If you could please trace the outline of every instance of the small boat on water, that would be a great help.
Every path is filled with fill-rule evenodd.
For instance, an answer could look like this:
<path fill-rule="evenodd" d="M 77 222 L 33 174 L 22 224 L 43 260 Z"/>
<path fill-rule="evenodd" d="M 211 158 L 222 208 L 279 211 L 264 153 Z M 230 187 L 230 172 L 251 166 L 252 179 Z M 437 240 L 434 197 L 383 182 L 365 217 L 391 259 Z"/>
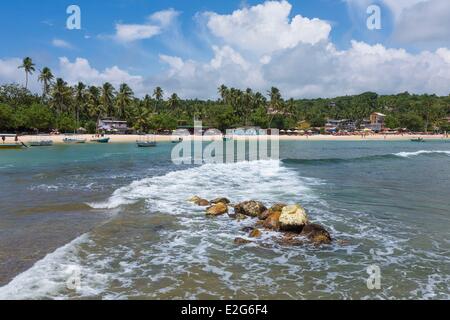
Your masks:
<path fill-rule="evenodd" d="M 63 139 L 63 142 L 67 144 L 82 144 L 86 143 L 86 139 L 74 137 L 67 137 Z"/>
<path fill-rule="evenodd" d="M 33 147 L 37 147 L 52 146 L 53 144 L 53 140 L 52 140 L 47 137 L 41 136 L 36 136 L 38 137 L 33 137 L 31 141 L 30 140 L 29 145 Z"/>
<path fill-rule="evenodd" d="M 51 140 L 41 140 L 39 141 L 33 141 L 29 142 L 29 145 L 33 147 L 40 147 L 47 146 L 51 146 L 53 145 L 53 141 Z"/>
<path fill-rule="evenodd" d="M 89 141 L 93 142 L 107 144 L 105 143 L 109 143 L 110 139 L 109 137 L 103 137 L 101 138 L 92 139 Z"/>
<path fill-rule="evenodd" d="M 139 138 L 136 142 L 138 147 L 142 148 L 155 147 L 157 146 L 156 140 L 154 136 L 148 135 L 147 135 Z"/>
<path fill-rule="evenodd" d="M 420 138 L 411 139 L 412 142 L 425 142 L 425 140 L 423 138 L 419 137 Z"/>
<path fill-rule="evenodd" d="M 15 149 L 28 148 L 28 146 L 22 142 L 21 141 L 17 141 L 16 139 L 17 135 L 13 134 L 0 134 L 0 136 L 2 140 L 0 143 L 0 150 L 11 149 Z M 14 142 L 8 142 L 7 143 L 6 138 L 14 138 L 15 140 Z"/>

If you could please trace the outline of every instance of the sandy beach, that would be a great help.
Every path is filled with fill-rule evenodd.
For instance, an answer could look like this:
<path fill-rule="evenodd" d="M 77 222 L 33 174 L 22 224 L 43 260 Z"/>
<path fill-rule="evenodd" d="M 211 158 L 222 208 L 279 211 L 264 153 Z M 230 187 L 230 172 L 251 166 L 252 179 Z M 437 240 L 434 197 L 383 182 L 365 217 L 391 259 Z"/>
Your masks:
<path fill-rule="evenodd" d="M 421 137 L 425 140 L 449 140 L 450 138 L 446 137 L 442 134 L 434 135 L 416 135 L 412 134 L 394 135 L 373 134 L 364 136 L 359 135 L 339 136 L 327 135 L 293 136 L 283 135 L 279 136 L 280 141 L 384 141 L 403 141 Z M 43 136 L 38 138 L 35 136 L 19 136 L 20 141 L 27 143 L 37 139 L 51 139 L 56 144 L 64 143 L 63 139 L 67 137 L 73 137 L 73 135 L 55 135 L 51 136 Z M 105 135 L 110 138 L 110 143 L 132 143 L 137 141 L 140 136 L 136 135 Z M 157 142 L 171 142 L 174 138 L 169 135 L 155 135 L 154 137 Z M 89 143 L 95 137 L 92 135 L 76 135 L 76 137 L 85 139 Z M 204 141 L 212 141 L 222 138 L 219 136 L 204 136 Z M 258 138 L 255 136 L 234 136 L 233 139 L 253 139 Z M 266 137 L 270 139 L 270 135 Z M 259 136 L 261 139 L 263 136 Z M 196 137 L 197 139 L 201 137 Z"/>

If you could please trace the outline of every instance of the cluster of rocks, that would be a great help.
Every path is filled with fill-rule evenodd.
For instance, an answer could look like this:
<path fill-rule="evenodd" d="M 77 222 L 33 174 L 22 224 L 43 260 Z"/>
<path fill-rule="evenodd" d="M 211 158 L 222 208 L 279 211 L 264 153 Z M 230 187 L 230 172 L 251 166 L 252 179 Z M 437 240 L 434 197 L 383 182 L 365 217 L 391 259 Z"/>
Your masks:
<path fill-rule="evenodd" d="M 323 226 L 310 222 L 305 209 L 300 204 L 289 205 L 282 203 L 277 203 L 268 208 L 261 202 L 252 200 L 239 203 L 234 205 L 226 198 L 219 198 L 209 201 L 196 196 L 188 200 L 197 205 L 206 207 L 206 215 L 211 216 L 220 216 L 226 214 L 231 218 L 239 221 L 251 218 L 258 219 L 254 227 L 246 227 L 242 231 L 248 233 L 248 238 L 260 238 L 263 234 L 263 230 L 269 230 L 282 233 L 283 237 L 277 240 L 280 244 L 287 245 L 302 245 L 306 240 L 316 245 L 329 244 L 333 241 L 330 234 Z M 236 238 L 234 243 L 239 245 L 250 243 L 253 241 L 242 238 Z"/>

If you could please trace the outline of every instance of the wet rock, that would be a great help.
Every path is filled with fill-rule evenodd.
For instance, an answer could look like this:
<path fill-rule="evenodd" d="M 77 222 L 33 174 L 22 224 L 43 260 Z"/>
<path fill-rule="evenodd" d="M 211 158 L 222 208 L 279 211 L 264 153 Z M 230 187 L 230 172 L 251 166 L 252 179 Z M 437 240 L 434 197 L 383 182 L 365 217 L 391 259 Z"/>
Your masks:
<path fill-rule="evenodd" d="M 268 209 L 260 202 L 256 201 L 246 201 L 236 205 L 234 208 L 237 214 L 241 214 L 252 217 L 256 217 Z"/>
<path fill-rule="evenodd" d="M 250 232 L 249 237 L 252 238 L 257 238 L 261 237 L 262 234 L 260 230 L 258 229 L 254 229 Z"/>
<path fill-rule="evenodd" d="M 281 203 L 276 203 L 278 204 L 274 204 L 270 209 L 272 212 L 276 212 L 280 211 L 280 213 L 283 209 L 283 208 L 287 206 L 287 204 Z"/>
<path fill-rule="evenodd" d="M 262 220 L 266 220 L 273 212 L 269 209 L 266 210 L 260 214 L 258 216 L 259 219 Z"/>
<path fill-rule="evenodd" d="M 318 224 L 308 224 L 303 227 L 301 234 L 301 235 L 307 238 L 315 244 L 319 245 L 322 244 L 329 244 L 333 241 L 332 240 L 330 233 L 322 226 Z"/>
<path fill-rule="evenodd" d="M 289 233 L 285 233 L 282 238 L 277 238 L 275 241 L 279 244 L 285 246 L 300 246 L 304 245 L 304 241 L 303 241 L 297 237 L 300 236 L 296 233 L 295 233 L 287 232 Z"/>
<path fill-rule="evenodd" d="M 241 238 L 237 238 L 234 240 L 234 244 L 239 245 L 243 245 L 247 244 L 252 243 L 252 241 Z"/>
<path fill-rule="evenodd" d="M 234 213 L 235 214 L 228 214 L 228 216 L 232 219 L 234 219 L 238 221 L 242 221 L 247 219 L 248 217 L 242 214 L 238 214 Z"/>
<path fill-rule="evenodd" d="M 280 229 L 280 225 L 279 221 L 281 214 L 281 212 L 275 212 L 270 215 L 269 216 L 263 223 L 264 228 L 277 231 Z"/>
<path fill-rule="evenodd" d="M 282 231 L 286 231 L 301 232 L 303 228 L 308 222 L 308 217 L 304 208 L 297 204 L 298 205 L 293 205 L 284 207 L 279 218 L 280 228 Z"/>
<path fill-rule="evenodd" d="M 212 216 L 217 216 L 222 215 L 228 212 L 228 207 L 227 205 L 222 203 L 218 203 L 208 208 L 206 214 Z"/>
<path fill-rule="evenodd" d="M 199 206 L 208 206 L 210 205 L 209 201 L 204 199 L 200 199 L 196 204 Z"/>
<path fill-rule="evenodd" d="M 201 197 L 195 196 L 189 199 L 188 198 L 188 202 L 190 202 L 200 206 L 208 206 L 210 204 L 208 200 L 200 198 Z"/>
<path fill-rule="evenodd" d="M 230 200 L 226 198 L 217 198 L 215 199 L 210 201 L 211 204 L 223 203 L 228 205 L 229 203 L 230 205 Z"/>

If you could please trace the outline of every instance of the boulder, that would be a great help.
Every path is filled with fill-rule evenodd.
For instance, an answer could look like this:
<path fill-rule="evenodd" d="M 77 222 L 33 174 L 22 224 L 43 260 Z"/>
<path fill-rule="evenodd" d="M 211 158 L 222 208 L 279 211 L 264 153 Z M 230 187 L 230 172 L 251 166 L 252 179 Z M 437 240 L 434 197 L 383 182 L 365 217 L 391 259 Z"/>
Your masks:
<path fill-rule="evenodd" d="M 308 217 L 304 208 L 297 204 L 298 205 L 292 205 L 284 207 L 279 218 L 280 228 L 282 231 L 286 231 L 301 232 L 303 228 L 308 222 Z"/>
<path fill-rule="evenodd" d="M 234 240 L 234 244 L 239 245 L 243 245 L 247 244 L 252 243 L 252 241 L 241 238 L 237 238 Z"/>
<path fill-rule="evenodd" d="M 301 235 L 306 237 L 307 238 L 315 244 L 329 244 L 333 241 L 332 240 L 330 233 L 322 226 L 318 224 L 308 224 L 303 227 L 301 234 Z"/>
<path fill-rule="evenodd" d="M 279 244 L 285 246 L 299 246 L 304 245 L 304 242 L 298 238 L 298 234 L 296 233 L 286 232 L 282 238 L 277 238 L 275 241 Z"/>
<path fill-rule="evenodd" d="M 271 209 L 268 209 L 266 210 L 260 214 L 258 216 L 259 219 L 262 220 L 266 220 L 273 212 L 272 213 Z"/>
<path fill-rule="evenodd" d="M 209 201 L 204 199 L 201 199 L 197 202 L 195 203 L 199 206 L 208 206 L 210 205 Z"/>
<path fill-rule="evenodd" d="M 254 229 L 250 232 L 249 237 L 252 238 L 257 238 L 261 237 L 262 234 L 260 230 L 258 229 Z"/>
<path fill-rule="evenodd" d="M 211 204 L 223 203 L 228 205 L 229 203 L 230 205 L 230 200 L 226 198 L 217 198 L 215 199 L 210 201 Z"/>
<path fill-rule="evenodd" d="M 187 200 L 190 202 L 200 206 L 208 206 L 210 204 L 208 200 L 200 198 L 201 197 L 195 196 Z"/>
<path fill-rule="evenodd" d="M 279 212 L 281 212 L 283 208 L 287 206 L 287 204 L 281 203 L 276 203 L 278 204 L 275 204 L 269 209 L 273 212 L 281 211 Z"/>
<path fill-rule="evenodd" d="M 243 232 L 248 233 L 253 231 L 254 230 L 256 229 L 253 227 L 245 227 L 240 230 Z"/>
<path fill-rule="evenodd" d="M 263 227 L 267 229 L 278 231 L 280 229 L 280 225 L 279 221 L 281 214 L 281 212 L 273 212 L 263 223 Z"/>
<path fill-rule="evenodd" d="M 257 217 L 262 213 L 268 209 L 260 202 L 256 201 L 246 201 L 236 205 L 234 208 L 237 214 L 241 214 L 252 217 Z"/>
<path fill-rule="evenodd" d="M 222 203 L 218 203 L 208 208 L 206 214 L 212 216 L 217 216 L 222 215 L 228 212 L 228 207 L 227 205 Z"/>

